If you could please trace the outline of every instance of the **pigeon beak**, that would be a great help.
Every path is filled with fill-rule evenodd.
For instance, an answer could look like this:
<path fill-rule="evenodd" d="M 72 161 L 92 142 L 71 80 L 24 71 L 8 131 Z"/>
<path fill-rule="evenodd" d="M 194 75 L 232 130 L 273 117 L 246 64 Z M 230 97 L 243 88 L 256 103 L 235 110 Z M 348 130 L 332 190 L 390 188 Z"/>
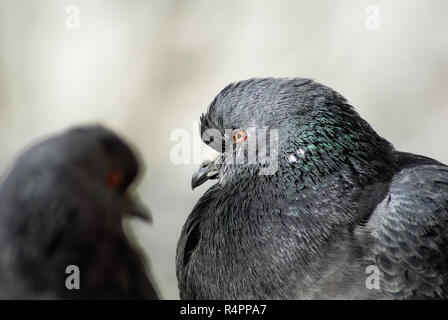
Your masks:
<path fill-rule="evenodd" d="M 149 223 L 152 223 L 152 216 L 148 208 L 141 202 L 139 197 L 135 194 L 136 195 L 132 194 L 132 196 L 129 192 L 125 194 L 126 202 L 126 214 L 130 216 L 137 217 Z"/>
<path fill-rule="evenodd" d="M 193 174 L 191 182 L 191 186 L 193 190 L 207 181 L 213 179 L 218 179 L 219 177 L 219 170 L 217 166 L 216 165 L 215 161 L 205 160 L 200 166 Z"/>

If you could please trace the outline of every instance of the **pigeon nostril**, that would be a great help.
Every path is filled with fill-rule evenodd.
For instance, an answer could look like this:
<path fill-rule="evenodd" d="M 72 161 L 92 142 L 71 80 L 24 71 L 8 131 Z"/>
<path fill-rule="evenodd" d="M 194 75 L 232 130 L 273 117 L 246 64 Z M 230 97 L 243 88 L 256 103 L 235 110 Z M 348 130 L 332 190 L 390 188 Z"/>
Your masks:
<path fill-rule="evenodd" d="M 201 168 L 205 168 L 206 167 L 212 163 L 212 161 L 209 161 L 207 160 L 205 161 L 201 164 Z"/>

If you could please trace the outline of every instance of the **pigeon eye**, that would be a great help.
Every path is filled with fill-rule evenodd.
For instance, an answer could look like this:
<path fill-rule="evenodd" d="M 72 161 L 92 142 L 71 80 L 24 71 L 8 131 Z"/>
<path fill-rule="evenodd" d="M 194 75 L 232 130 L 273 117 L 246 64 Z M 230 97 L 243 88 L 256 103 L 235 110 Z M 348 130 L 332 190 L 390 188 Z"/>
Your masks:
<path fill-rule="evenodd" d="M 233 140 L 234 144 L 241 144 L 247 140 L 247 134 L 244 130 L 240 129 L 235 129 L 233 132 Z"/>
<path fill-rule="evenodd" d="M 106 181 L 108 186 L 115 190 L 119 190 L 121 187 L 124 181 L 124 177 L 123 172 L 118 169 L 112 169 L 109 173 L 107 177 L 107 181 Z"/>

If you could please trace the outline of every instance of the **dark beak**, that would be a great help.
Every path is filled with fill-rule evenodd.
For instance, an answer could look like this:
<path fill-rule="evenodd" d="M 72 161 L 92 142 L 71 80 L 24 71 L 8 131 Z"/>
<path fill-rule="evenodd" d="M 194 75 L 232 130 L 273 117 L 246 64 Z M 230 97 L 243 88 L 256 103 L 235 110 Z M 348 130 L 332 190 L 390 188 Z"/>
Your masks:
<path fill-rule="evenodd" d="M 149 223 L 152 223 L 152 216 L 148 208 L 143 204 L 138 196 L 127 193 L 126 196 L 126 214 L 135 217 L 137 217 Z"/>
<path fill-rule="evenodd" d="M 219 170 L 215 162 L 214 161 L 206 160 L 200 166 L 193 174 L 191 182 L 191 186 L 193 190 L 207 181 L 210 180 L 219 178 Z"/>

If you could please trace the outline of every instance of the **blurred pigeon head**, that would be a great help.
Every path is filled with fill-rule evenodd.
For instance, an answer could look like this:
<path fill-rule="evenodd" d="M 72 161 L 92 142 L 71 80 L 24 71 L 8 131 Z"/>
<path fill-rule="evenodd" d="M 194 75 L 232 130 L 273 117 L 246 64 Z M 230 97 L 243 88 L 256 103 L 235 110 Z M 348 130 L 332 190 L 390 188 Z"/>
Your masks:
<path fill-rule="evenodd" d="M 43 292 L 56 293 L 63 296 L 70 293 L 64 286 L 64 270 L 67 265 L 77 265 L 84 273 L 81 296 L 71 292 L 73 297 L 92 298 L 156 298 L 155 293 L 146 275 L 142 260 L 130 245 L 124 232 L 122 223 L 125 216 L 137 216 L 146 220 L 150 218 L 149 213 L 133 192 L 133 185 L 139 174 L 139 162 L 137 156 L 124 140 L 111 131 L 101 126 L 87 126 L 75 128 L 38 142 L 22 153 L 14 163 L 0 186 L 0 297 L 6 282 L 14 282 L 13 289 L 22 283 L 37 295 Z M 20 298 L 27 297 L 23 290 L 16 295 Z M 35 267 L 39 268 L 37 275 Z"/>
<path fill-rule="evenodd" d="M 150 216 L 147 210 L 132 193 L 133 182 L 137 179 L 140 169 L 138 158 L 134 152 L 123 140 L 110 130 L 98 125 L 73 128 L 62 134 L 44 140 L 25 151 L 15 162 L 6 182 L 15 183 L 12 187 L 20 187 L 17 194 L 22 194 L 24 200 L 31 194 L 42 194 L 51 197 L 67 184 L 73 186 L 76 196 L 87 206 L 90 200 L 97 206 L 106 210 L 95 210 L 96 214 L 106 213 L 106 219 L 117 222 L 126 214 L 134 215 L 149 220 Z M 25 185 L 16 180 L 18 180 L 26 181 Z M 92 199 L 89 195 L 96 195 Z"/>

